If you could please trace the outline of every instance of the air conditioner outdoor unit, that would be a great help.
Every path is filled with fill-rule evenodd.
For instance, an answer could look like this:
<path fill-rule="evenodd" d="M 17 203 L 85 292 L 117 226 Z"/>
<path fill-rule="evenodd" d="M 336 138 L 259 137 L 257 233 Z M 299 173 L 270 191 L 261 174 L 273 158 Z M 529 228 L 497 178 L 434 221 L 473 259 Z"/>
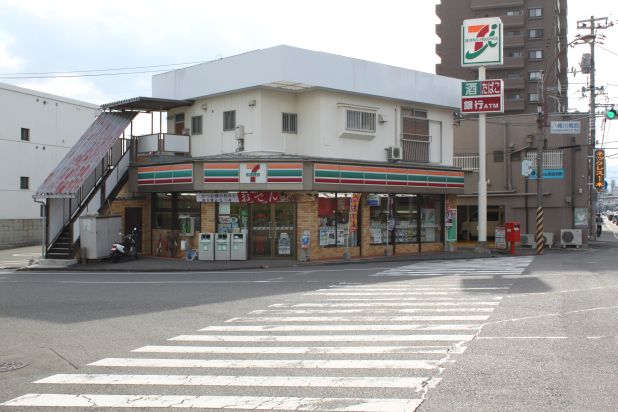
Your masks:
<path fill-rule="evenodd" d="M 402 152 L 401 147 L 395 146 L 391 146 L 386 148 L 385 149 L 387 153 L 387 160 L 391 162 L 397 161 L 402 159 Z"/>
<path fill-rule="evenodd" d="M 245 130 L 243 125 L 238 125 L 240 126 L 236 126 L 235 131 L 235 138 L 238 139 L 244 139 L 245 135 Z"/>
<path fill-rule="evenodd" d="M 520 237 L 520 243 L 522 247 L 526 247 L 535 248 L 536 246 L 535 235 L 533 234 L 521 234 Z"/>
<path fill-rule="evenodd" d="M 578 249 L 582 244 L 582 233 L 581 229 L 561 229 L 560 236 L 560 241 L 561 247 L 572 246 L 576 246 Z"/>
<path fill-rule="evenodd" d="M 543 232 L 544 242 L 545 247 L 552 248 L 554 241 L 554 234 L 551 232 Z"/>

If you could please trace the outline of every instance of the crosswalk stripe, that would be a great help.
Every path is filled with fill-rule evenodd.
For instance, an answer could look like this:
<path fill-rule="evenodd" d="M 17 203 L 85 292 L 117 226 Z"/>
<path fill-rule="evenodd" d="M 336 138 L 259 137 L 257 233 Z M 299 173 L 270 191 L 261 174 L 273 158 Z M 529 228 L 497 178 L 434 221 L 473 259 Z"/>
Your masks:
<path fill-rule="evenodd" d="M 423 307 L 419 308 L 362 308 L 340 309 L 275 309 L 255 310 L 248 313 L 251 315 L 294 315 L 333 314 L 363 314 L 367 313 L 382 314 L 390 313 L 393 314 L 401 314 L 425 312 L 447 313 L 452 312 L 493 312 L 495 308 L 476 308 L 472 307 L 452 308 L 444 308 Z"/>
<path fill-rule="evenodd" d="M 163 385 L 186 386 L 215 386 L 288 387 L 325 387 L 348 388 L 370 388 L 374 387 L 389 388 L 408 388 L 412 390 L 419 390 L 430 377 L 350 377 L 346 376 L 340 377 L 306 376 L 232 376 L 210 375 L 131 375 L 109 374 L 58 374 L 37 381 L 34 383 L 53 384 L 82 384 L 105 385 Z"/>
<path fill-rule="evenodd" d="M 499 290 L 508 290 L 509 287 L 443 287 L 409 287 L 387 288 L 386 287 L 380 288 L 373 288 L 367 287 L 361 288 L 339 287 L 328 289 L 319 289 L 314 292 L 329 292 L 334 290 L 339 291 L 356 291 L 361 290 L 364 292 L 370 291 L 372 292 L 397 291 L 401 292 L 402 291 L 410 292 L 417 291 L 470 291 Z"/>
<path fill-rule="evenodd" d="M 324 302 L 358 302 L 367 301 L 376 302 L 385 301 L 408 302 L 423 302 L 430 301 L 426 298 L 418 297 L 379 297 L 340 297 L 324 298 Z M 480 296 L 474 297 L 470 296 L 462 297 L 448 297 L 438 296 L 436 297 L 431 297 L 431 302 L 443 301 L 454 302 L 472 302 L 492 300 L 499 301 L 503 299 L 503 296 Z"/>
<path fill-rule="evenodd" d="M 326 331 L 377 331 L 381 332 L 386 331 L 405 331 L 420 330 L 424 331 L 437 330 L 475 330 L 480 328 L 482 324 L 429 324 L 425 325 L 417 324 L 402 324 L 346 325 L 332 324 L 330 325 L 245 325 L 223 326 L 211 326 L 200 329 L 199 332 L 294 332 L 301 331 L 305 332 Z"/>
<path fill-rule="evenodd" d="M 340 412 L 413 411 L 421 404 L 421 399 L 375 399 L 353 398 L 310 398 L 276 397 L 228 396 L 150 395 L 108 395 L 86 394 L 75 395 L 67 394 L 28 394 L 0 405 L 11 406 L 72 407 L 159 408 L 218 408 L 246 410 L 282 410 Z"/>
<path fill-rule="evenodd" d="M 305 369 L 436 369 L 441 361 L 429 360 L 357 360 L 353 359 L 331 360 L 253 360 L 241 359 L 223 360 L 201 359 L 157 359 L 135 358 L 107 358 L 88 364 L 90 366 L 121 367 L 181 368 L 282 368 Z"/>
<path fill-rule="evenodd" d="M 441 296 L 454 295 L 467 296 L 465 293 L 457 291 L 435 291 L 431 292 L 417 291 L 389 292 L 380 292 L 336 291 L 330 290 L 323 292 L 308 292 L 304 295 L 317 296 L 373 296 L 377 295 L 392 296 L 408 296 L 412 295 L 431 296 Z M 474 292 L 480 295 L 490 295 L 490 292 Z"/>
<path fill-rule="evenodd" d="M 278 336 L 272 335 L 259 336 L 253 335 L 181 335 L 168 339 L 168 341 L 190 341 L 213 342 L 340 342 L 338 341 L 349 342 L 412 341 L 465 341 L 473 339 L 474 335 L 449 335 L 435 334 L 405 335 L 399 334 L 391 335 L 381 334 L 379 335 L 282 335 Z"/>
<path fill-rule="evenodd" d="M 283 317 L 237 317 L 226 320 L 227 323 L 240 322 L 262 322 L 266 323 L 279 322 L 407 322 L 430 321 L 486 321 L 490 316 L 482 315 L 450 316 L 417 315 L 419 316 L 305 316 Z"/>
<path fill-rule="evenodd" d="M 480 301 L 458 302 L 428 302 L 424 301 L 422 302 L 380 302 L 358 303 L 353 302 L 347 303 L 312 303 L 290 304 L 274 304 L 269 306 L 269 308 L 335 308 L 350 307 L 359 308 L 382 307 L 423 307 L 446 306 L 470 306 L 474 305 L 485 306 L 495 306 L 499 305 L 499 301 Z"/>
<path fill-rule="evenodd" d="M 279 346 L 249 347 L 240 346 L 242 347 L 219 346 L 215 347 L 203 346 L 187 346 L 173 345 L 167 346 L 155 345 L 145 346 L 131 351 L 133 352 L 144 353 L 183 353 L 187 354 L 194 353 L 223 354 L 405 354 L 410 354 L 414 353 L 425 354 L 443 354 L 449 351 L 453 344 L 446 344 L 442 346 L 352 346 L 333 347 L 313 346 L 305 346 L 283 347 Z"/>

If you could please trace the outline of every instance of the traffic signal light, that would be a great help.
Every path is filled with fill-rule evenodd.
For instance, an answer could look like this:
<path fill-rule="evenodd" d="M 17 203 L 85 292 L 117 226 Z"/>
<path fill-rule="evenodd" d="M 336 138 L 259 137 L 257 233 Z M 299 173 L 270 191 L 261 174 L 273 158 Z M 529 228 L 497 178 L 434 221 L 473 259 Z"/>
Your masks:
<path fill-rule="evenodd" d="M 611 109 L 607 110 L 606 115 L 606 119 L 611 120 L 615 119 L 616 118 L 618 114 L 616 110 L 612 107 Z"/>

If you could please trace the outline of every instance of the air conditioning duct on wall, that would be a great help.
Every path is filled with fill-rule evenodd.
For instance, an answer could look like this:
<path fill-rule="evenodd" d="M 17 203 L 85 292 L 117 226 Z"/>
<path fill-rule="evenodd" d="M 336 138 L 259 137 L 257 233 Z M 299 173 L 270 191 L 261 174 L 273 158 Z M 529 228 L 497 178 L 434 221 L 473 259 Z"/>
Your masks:
<path fill-rule="evenodd" d="M 582 244 L 582 233 L 581 229 L 561 229 L 560 236 L 560 241 L 561 247 L 572 246 L 576 246 L 578 249 Z"/>

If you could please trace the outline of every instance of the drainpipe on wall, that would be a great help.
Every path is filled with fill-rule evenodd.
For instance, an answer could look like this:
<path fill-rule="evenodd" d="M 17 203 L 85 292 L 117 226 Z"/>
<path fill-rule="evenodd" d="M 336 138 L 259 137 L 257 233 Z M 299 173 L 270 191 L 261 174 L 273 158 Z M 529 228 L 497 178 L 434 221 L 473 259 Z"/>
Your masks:
<path fill-rule="evenodd" d="M 42 230 L 41 228 L 42 242 L 41 258 L 44 259 L 46 255 L 46 212 L 47 214 L 46 207 L 46 203 L 45 201 L 41 201 L 34 199 L 34 202 L 41 204 Z"/>

